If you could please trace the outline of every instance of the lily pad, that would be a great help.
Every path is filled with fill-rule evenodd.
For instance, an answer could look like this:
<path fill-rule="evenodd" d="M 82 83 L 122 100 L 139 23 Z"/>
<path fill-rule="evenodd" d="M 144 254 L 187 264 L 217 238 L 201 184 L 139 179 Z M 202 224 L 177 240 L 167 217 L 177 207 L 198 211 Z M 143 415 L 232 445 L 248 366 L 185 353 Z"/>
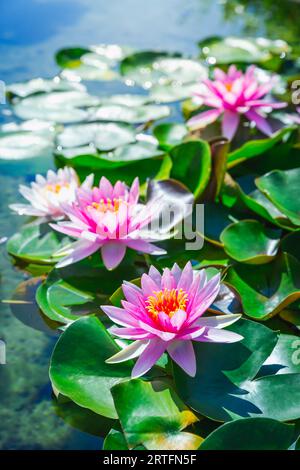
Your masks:
<path fill-rule="evenodd" d="M 97 105 L 99 103 L 99 99 L 83 92 L 77 91 L 64 91 L 35 95 L 16 102 L 13 107 L 15 114 L 22 119 L 39 119 L 61 123 L 69 123 L 82 121 L 88 118 L 89 114 L 86 108 Z"/>
<path fill-rule="evenodd" d="M 203 439 L 199 436 L 183 430 L 199 420 L 196 415 L 189 410 L 176 396 L 175 392 L 164 385 L 159 383 L 149 383 L 138 380 L 132 380 L 129 382 L 117 385 L 112 390 L 115 405 L 129 448 L 133 448 L 142 444 L 149 450 L 175 450 L 179 448 L 183 450 L 196 450 Z"/>
<path fill-rule="evenodd" d="M 238 148 L 232 151 L 228 155 L 228 169 L 229 169 L 247 160 L 255 157 L 262 154 L 267 151 L 271 149 L 277 144 L 288 137 L 295 128 L 296 127 L 289 127 L 280 130 L 276 132 L 270 137 L 257 140 L 252 140 L 248 141 Z"/>
<path fill-rule="evenodd" d="M 189 142 L 183 143 L 176 146 L 171 149 L 170 154 L 173 164 L 170 175 L 171 177 L 180 181 L 186 185 L 194 194 L 197 199 L 204 191 L 209 180 L 211 171 L 211 157 L 210 148 L 207 142 L 199 140 L 195 140 Z"/>
<path fill-rule="evenodd" d="M 199 62 L 195 60 L 183 58 L 179 53 L 171 53 L 163 51 L 143 51 L 128 56 L 121 62 L 120 69 L 123 76 L 134 84 L 140 85 L 147 89 L 158 83 L 163 85 L 175 82 L 182 84 L 193 82 L 206 78 L 208 74 L 206 68 Z"/>
<path fill-rule="evenodd" d="M 58 135 L 57 140 L 58 145 L 65 148 L 75 147 L 87 145 L 93 143 L 96 148 L 101 151 L 108 151 L 123 145 L 132 143 L 135 141 L 136 133 L 135 129 L 131 126 L 125 124 L 109 123 L 90 123 L 86 124 L 83 124 L 66 127 L 63 132 Z"/>
<path fill-rule="evenodd" d="M 271 40 L 263 38 L 253 38 L 229 37 L 221 38 L 223 37 L 214 36 L 216 37 L 210 37 L 198 43 L 201 50 L 201 57 L 207 59 L 208 63 L 215 64 L 250 63 L 266 63 L 274 57 L 278 57 L 282 54 L 286 54 L 290 51 L 290 47 L 285 41 L 279 40 Z"/>
<path fill-rule="evenodd" d="M 63 80 L 59 77 L 54 77 L 53 79 L 49 79 L 37 78 L 21 83 L 15 83 L 7 86 L 6 90 L 10 98 L 16 96 L 20 98 L 25 98 L 31 95 L 38 93 L 48 93 L 56 91 L 70 91 L 75 90 L 83 92 L 85 91 L 85 87 L 82 84 L 65 80 Z"/>
<path fill-rule="evenodd" d="M 0 132 L 0 160 L 21 160 L 41 157 L 46 158 L 51 156 L 54 147 L 53 142 L 53 135 L 49 132 L 45 132 L 17 131 L 12 132 Z"/>
<path fill-rule="evenodd" d="M 129 274 L 133 277 L 137 276 L 137 271 L 134 266 L 128 266 L 120 267 L 117 274 L 108 273 L 104 266 L 92 267 L 90 261 L 86 261 L 61 269 L 53 269 L 44 282 L 39 286 L 36 296 L 36 300 L 40 308 L 45 315 L 52 320 L 66 324 L 78 319 L 78 317 L 98 312 L 100 315 L 100 303 L 107 302 L 108 298 Z M 98 255 L 100 265 L 100 255 Z"/>
<path fill-rule="evenodd" d="M 300 263 L 293 257 L 287 254 L 282 254 L 266 265 L 254 266 L 240 264 L 232 266 L 228 269 L 225 282 L 234 288 L 240 295 L 244 311 L 248 316 L 257 320 L 264 320 L 273 316 L 300 298 Z"/>
<path fill-rule="evenodd" d="M 169 116 L 170 112 L 170 108 L 167 106 L 161 106 L 152 104 L 135 107 L 122 105 L 118 104 L 107 104 L 91 110 L 90 120 L 97 121 L 123 122 L 131 124 L 138 124 L 145 123 L 149 121 L 153 121 L 164 118 Z"/>
<path fill-rule="evenodd" d="M 116 365 L 106 364 L 105 360 L 117 353 L 119 349 L 98 318 L 94 316 L 89 316 L 77 320 L 66 329 L 58 341 L 53 352 L 50 367 L 50 378 L 54 388 L 62 394 L 68 397 L 77 404 L 103 416 L 110 418 L 117 418 L 111 392 L 111 388 L 122 381 L 129 380 L 132 366 L 131 362 Z"/>
<path fill-rule="evenodd" d="M 277 340 L 277 334 L 273 331 L 258 323 L 245 320 L 241 320 L 229 328 L 245 337 L 242 341 L 231 344 L 198 343 L 194 345 L 197 363 L 197 372 L 194 379 L 183 373 L 178 366 L 174 365 L 174 373 L 177 391 L 184 402 L 201 414 L 217 421 L 230 421 L 240 418 L 254 417 L 259 418 L 273 418 L 280 421 L 289 421 L 300 417 L 300 374 L 296 373 L 266 376 L 257 379 L 256 376 L 263 364 L 272 352 Z"/>
<path fill-rule="evenodd" d="M 153 130 L 153 134 L 157 139 L 161 148 L 165 150 L 169 150 L 174 146 L 180 144 L 187 135 L 188 131 L 187 127 L 183 124 L 177 123 L 163 123 L 156 126 Z"/>
<path fill-rule="evenodd" d="M 300 211 L 299 192 L 300 168 L 296 168 L 291 170 L 285 171 L 275 170 L 261 177 L 256 179 L 256 184 L 260 191 L 262 191 L 274 205 L 290 219 L 292 223 L 299 226 L 300 224 Z"/>
<path fill-rule="evenodd" d="M 270 418 L 246 418 L 244 419 L 238 419 L 232 422 L 226 423 L 217 429 L 206 438 L 200 446 L 200 450 L 288 450 L 295 440 L 296 434 L 295 424 L 285 424 Z"/>
<path fill-rule="evenodd" d="M 58 261 L 58 257 L 54 257 L 55 252 L 62 248 L 64 246 L 70 243 L 70 239 L 51 230 L 48 224 L 39 224 L 37 225 L 33 225 L 25 226 L 8 240 L 7 247 L 9 254 L 27 263 L 44 264 L 54 264 Z"/>
<path fill-rule="evenodd" d="M 260 222 L 253 220 L 244 220 L 230 225 L 224 229 L 220 236 L 220 239 L 224 246 L 224 248 L 230 257 L 242 263 L 257 264 L 262 264 L 267 263 L 273 259 L 276 255 L 279 247 L 280 239 L 280 231 L 274 231 L 263 226 Z"/>

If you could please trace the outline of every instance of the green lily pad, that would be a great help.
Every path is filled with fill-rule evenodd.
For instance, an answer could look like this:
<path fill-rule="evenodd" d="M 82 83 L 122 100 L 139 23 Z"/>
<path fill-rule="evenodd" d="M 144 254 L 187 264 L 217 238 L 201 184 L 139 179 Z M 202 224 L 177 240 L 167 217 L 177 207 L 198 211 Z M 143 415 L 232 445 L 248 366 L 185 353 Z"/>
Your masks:
<path fill-rule="evenodd" d="M 265 362 L 261 370 L 260 375 L 263 376 L 274 374 L 281 374 L 300 373 L 300 337 L 298 336 L 287 334 L 280 334 L 279 338 L 276 345 L 271 354 Z"/>
<path fill-rule="evenodd" d="M 284 128 L 280 130 L 275 133 L 270 137 L 257 140 L 250 140 L 245 143 L 240 147 L 233 151 L 228 154 L 228 169 L 232 168 L 239 164 L 264 153 L 271 149 L 277 144 L 282 141 L 287 139 L 295 128 L 296 127 L 290 127 L 288 128 Z"/>
<path fill-rule="evenodd" d="M 198 86 L 198 82 L 194 83 L 183 84 L 176 82 L 172 82 L 164 85 L 158 84 L 154 84 L 151 89 L 149 95 L 150 99 L 156 102 L 163 103 L 170 103 L 184 100 L 192 96 Z"/>
<path fill-rule="evenodd" d="M 129 274 L 133 277 L 136 276 L 138 271 L 132 266 L 125 265 L 118 268 L 118 272 L 113 274 L 108 272 L 103 266 L 96 267 L 92 267 L 90 261 L 84 261 L 62 269 L 53 269 L 44 282 L 39 287 L 36 294 L 36 300 L 44 315 L 53 320 L 62 323 L 68 323 L 76 320 L 80 316 L 96 313 L 100 314 L 100 307 L 101 303 L 107 302 L 108 298 Z M 94 256 L 98 256 L 100 261 L 100 255 L 99 253 Z"/>
<path fill-rule="evenodd" d="M 126 47 L 122 47 L 118 45 L 109 45 L 99 44 L 101 45 L 89 46 L 88 48 L 78 47 L 63 49 L 59 50 L 56 55 L 56 60 L 59 66 L 63 68 L 61 75 L 65 79 L 74 81 L 79 79 L 84 80 L 110 80 L 118 78 L 118 74 L 115 67 L 122 58 L 127 54 L 131 52 L 131 49 Z"/>
<path fill-rule="evenodd" d="M 25 226 L 8 240 L 7 247 L 9 254 L 27 263 L 44 264 L 55 264 L 59 258 L 53 256 L 57 251 L 70 243 L 70 239 L 55 232 L 50 228 L 48 224 L 35 225 Z"/>
<path fill-rule="evenodd" d="M 56 155 L 56 159 L 61 166 L 68 165 L 73 166 L 83 179 L 93 171 L 98 177 L 105 176 L 113 182 L 120 180 L 120 175 L 115 169 L 122 169 L 122 180 L 129 185 L 138 174 L 141 182 L 145 182 L 149 178 L 154 178 L 161 171 L 164 177 L 168 177 L 169 171 L 168 157 L 158 147 L 158 142 L 150 136 L 138 135 L 135 142 L 118 148 L 108 153 L 104 152 L 97 152 L 96 148 L 92 145 L 73 148 L 57 149 Z"/>
<path fill-rule="evenodd" d="M 284 237 L 281 241 L 281 250 L 288 253 L 292 255 L 300 261 L 300 230 L 298 230 L 292 233 L 291 233 Z"/>
<path fill-rule="evenodd" d="M 103 450 L 128 450 L 128 445 L 126 441 L 125 437 L 121 429 L 117 428 L 117 426 L 114 426 L 109 432 L 104 440 L 103 445 Z"/>
<path fill-rule="evenodd" d="M 249 211 L 256 214 L 277 226 L 289 230 L 293 230 L 293 227 L 285 215 L 281 212 L 278 209 L 265 195 L 258 190 L 254 190 L 247 195 L 243 190 L 240 185 L 227 174 L 226 174 L 224 183 L 221 192 L 221 198 L 222 202 L 226 207 L 234 209 L 240 212 Z"/>
<path fill-rule="evenodd" d="M 204 235 L 205 239 L 214 244 L 221 247 L 224 246 L 220 239 L 221 234 L 224 229 L 231 224 L 235 220 L 228 208 L 220 204 L 217 204 L 213 202 L 206 202 L 204 205 Z"/>
<path fill-rule="evenodd" d="M 187 135 L 188 131 L 187 127 L 183 124 L 177 123 L 163 123 L 156 126 L 153 130 L 153 134 L 158 141 L 161 148 L 165 150 L 169 150 L 174 146 L 180 144 Z"/>
<path fill-rule="evenodd" d="M 245 337 L 242 341 L 231 344 L 194 343 L 197 363 L 197 372 L 195 378 L 188 377 L 178 366 L 174 365 L 174 374 L 176 385 L 176 389 L 184 402 L 201 414 L 217 421 L 230 421 L 240 418 L 254 417 L 259 418 L 272 418 L 282 421 L 289 421 L 300 417 L 300 374 L 292 373 L 266 376 L 255 378 L 263 364 L 271 354 L 277 340 L 277 334 L 273 331 L 258 323 L 245 320 L 241 320 L 229 328 Z"/>
<path fill-rule="evenodd" d="M 15 83 L 7 86 L 6 90 L 10 98 L 16 96 L 20 98 L 25 98 L 31 95 L 38 93 L 49 93 L 55 91 L 70 91 L 75 90 L 84 92 L 85 88 L 82 84 L 69 82 L 71 81 L 63 80 L 57 76 L 52 79 L 37 78 L 21 83 Z"/>
<path fill-rule="evenodd" d="M 293 257 L 287 254 L 282 254 L 267 264 L 259 266 L 242 265 L 242 264 L 232 266 L 228 269 L 225 282 L 239 293 L 245 314 L 257 320 L 264 320 L 273 316 L 300 298 L 300 263 Z"/>
<path fill-rule="evenodd" d="M 197 199 L 204 191 L 208 183 L 211 172 L 211 157 L 210 148 L 207 142 L 199 140 L 195 140 L 177 145 L 171 149 L 170 154 L 173 164 L 170 175 L 171 177 L 180 181 L 186 185 L 194 194 Z"/>
<path fill-rule="evenodd" d="M 134 84 L 138 84 L 147 89 L 158 83 L 162 85 L 168 84 L 174 81 L 181 84 L 194 82 L 207 77 L 207 69 L 198 61 L 181 57 L 178 53 L 171 53 L 163 51 L 143 51 L 127 56 L 121 63 L 120 67 L 121 73 L 126 80 L 130 80 Z"/>
<path fill-rule="evenodd" d="M 256 184 L 260 191 L 262 191 L 274 205 L 290 219 L 292 223 L 298 226 L 300 225 L 300 211 L 299 192 L 300 168 L 285 171 L 275 170 L 261 177 L 256 179 Z"/>
<path fill-rule="evenodd" d="M 20 119 L 40 119 L 60 123 L 68 123 L 79 122 L 85 120 L 90 116 L 86 108 L 97 105 L 99 103 L 99 99 L 81 91 L 62 91 L 60 92 L 55 92 L 35 95 L 16 102 L 13 107 L 14 112 Z"/>
<path fill-rule="evenodd" d="M 53 149 L 53 135 L 49 132 L 39 132 L 23 131 L 10 132 L 0 132 L 0 160 L 22 160 L 42 157 L 46 158 L 51 156 Z"/>
<path fill-rule="evenodd" d="M 285 424 L 270 418 L 245 418 L 226 423 L 209 435 L 201 444 L 200 450 L 287 450 L 295 440 L 295 424 Z"/>
<path fill-rule="evenodd" d="M 81 124 L 67 127 L 58 135 L 57 140 L 58 145 L 64 148 L 74 147 L 87 145 L 93 143 L 96 148 L 100 151 L 108 151 L 117 148 L 117 147 L 135 142 L 136 132 L 133 127 L 125 124 L 109 123 L 90 123 L 86 124 Z"/>
<path fill-rule="evenodd" d="M 68 397 L 77 404 L 103 416 L 110 418 L 117 418 L 111 392 L 111 388 L 122 381 L 129 380 L 132 366 L 131 361 L 124 364 L 106 364 L 105 360 L 117 353 L 119 349 L 98 318 L 94 316 L 80 318 L 73 323 L 63 332 L 54 349 L 50 366 L 50 378 L 54 388 L 62 394 Z"/>
<path fill-rule="evenodd" d="M 169 116 L 170 112 L 170 108 L 167 106 L 162 106 L 151 104 L 140 106 L 135 107 L 122 105 L 118 104 L 107 104 L 91 110 L 90 120 L 99 121 L 122 122 L 130 124 L 138 124 L 145 123 L 149 121 L 153 121 L 164 118 Z"/>
<path fill-rule="evenodd" d="M 163 384 L 144 382 L 140 380 L 132 380 L 129 382 L 117 385 L 112 389 L 112 393 L 115 405 L 129 448 L 133 448 L 141 444 L 145 446 L 148 450 L 175 450 L 179 448 L 185 450 L 194 450 L 198 448 L 203 438 L 182 430 L 199 420 L 176 396 L 174 392 Z"/>
<path fill-rule="evenodd" d="M 244 220 L 230 225 L 224 229 L 220 236 L 220 238 L 225 250 L 230 257 L 242 263 L 257 264 L 262 264 L 267 263 L 273 259 L 276 255 L 279 247 L 280 239 L 280 231 L 276 231 L 266 228 L 259 222 L 255 220 Z"/>
<path fill-rule="evenodd" d="M 286 54 L 290 51 L 290 47 L 285 41 L 279 40 L 271 40 L 263 38 L 253 38 L 229 37 L 224 38 L 216 36 L 207 38 L 199 42 L 198 44 L 201 50 L 201 57 L 207 59 L 209 63 L 225 64 L 240 63 L 266 63 L 274 57 L 279 57 L 282 53 Z"/>

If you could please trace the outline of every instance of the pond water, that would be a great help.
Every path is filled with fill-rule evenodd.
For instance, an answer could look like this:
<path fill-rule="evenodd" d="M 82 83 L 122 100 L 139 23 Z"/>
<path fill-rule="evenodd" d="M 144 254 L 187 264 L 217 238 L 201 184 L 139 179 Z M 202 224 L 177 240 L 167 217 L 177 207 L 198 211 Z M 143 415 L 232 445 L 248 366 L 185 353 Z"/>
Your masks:
<path fill-rule="evenodd" d="M 53 57 L 56 50 L 63 46 L 84 45 L 100 43 L 115 43 L 128 45 L 138 49 L 155 48 L 179 51 L 191 54 L 197 53 L 197 41 L 207 36 L 222 34 L 227 35 L 264 35 L 275 38 L 281 35 L 283 39 L 298 40 L 300 24 L 295 18 L 300 11 L 298 1 L 285 2 L 273 0 L 242 1 L 172 0 L 109 0 L 2 0 L 0 8 L 0 78 L 7 84 L 40 76 L 49 78 L 58 72 Z M 59 417 L 52 398 L 48 374 L 49 357 L 57 337 L 44 324 L 30 301 L 26 306 L 10 303 L 15 288 L 28 278 L 26 274 L 14 268 L 2 243 L 0 257 L 0 339 L 5 340 L 7 365 L 0 365 L 0 449 L 97 449 L 101 447 L 101 438 L 76 430 Z M 23 221 L 8 210 L 8 204 L 22 200 L 17 193 L 18 185 L 32 180 L 36 172 L 43 172 L 54 165 L 48 158 L 17 163 L 0 164 L 0 183 L 1 189 L 0 212 L 0 239 L 12 235 Z M 112 93 L 117 85 L 99 83 L 99 92 Z M 12 120 L 6 107 L 1 105 L 0 123 Z M 19 289 L 24 289 L 23 283 Z"/>

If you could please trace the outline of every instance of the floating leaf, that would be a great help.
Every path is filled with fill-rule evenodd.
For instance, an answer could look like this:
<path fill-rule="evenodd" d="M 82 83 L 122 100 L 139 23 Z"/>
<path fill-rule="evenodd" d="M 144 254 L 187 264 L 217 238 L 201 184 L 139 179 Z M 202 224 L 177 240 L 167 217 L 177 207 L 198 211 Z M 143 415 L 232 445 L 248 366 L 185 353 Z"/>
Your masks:
<path fill-rule="evenodd" d="M 217 429 L 206 438 L 200 446 L 200 450 L 288 450 L 291 445 L 295 440 L 295 425 L 282 423 L 273 419 L 265 418 L 246 418 L 244 419 L 238 419 L 232 422 L 226 423 Z"/>
<path fill-rule="evenodd" d="M 134 107 L 117 104 L 106 104 L 108 105 L 103 105 L 98 108 L 94 108 L 91 112 L 90 119 L 95 120 L 117 122 L 123 122 L 131 124 L 136 124 L 145 123 L 149 121 L 153 121 L 164 118 L 169 116 L 170 110 L 168 106 L 162 106 L 150 104 L 142 106 L 138 106 Z"/>
<path fill-rule="evenodd" d="M 195 140 L 180 144 L 171 149 L 170 154 L 173 164 L 170 175 L 172 178 L 177 179 L 186 185 L 194 194 L 197 199 L 204 191 L 209 180 L 211 172 L 211 159 L 210 148 L 207 142 L 199 140 Z"/>
<path fill-rule="evenodd" d="M 262 154 L 270 150 L 277 144 L 283 140 L 287 139 L 295 128 L 296 127 L 291 127 L 287 128 L 284 128 L 276 132 L 270 137 L 257 140 L 250 140 L 245 143 L 240 147 L 233 151 L 228 154 L 228 167 L 229 169 L 252 158 Z"/>
<path fill-rule="evenodd" d="M 46 94 L 41 94 L 29 97 L 15 103 L 13 109 L 16 115 L 22 119 L 39 119 L 61 123 L 69 123 L 82 121 L 88 118 L 89 114 L 85 108 L 97 105 L 99 103 L 99 99 L 88 94 L 88 93 L 77 91 L 64 91 L 60 92 L 54 92 Z"/>
<path fill-rule="evenodd" d="M 20 98 L 25 98 L 33 94 L 40 93 L 49 93 L 55 91 L 69 91 L 74 90 L 85 91 L 84 85 L 77 83 L 73 83 L 69 81 L 60 79 L 59 77 L 55 77 L 52 79 L 48 79 L 38 78 L 30 80 L 26 82 L 20 83 L 15 83 L 7 86 L 6 91 L 10 97 L 18 96 Z"/>
<path fill-rule="evenodd" d="M 229 328 L 245 337 L 242 341 L 231 344 L 222 344 L 200 343 L 194 344 L 197 363 L 197 372 L 195 378 L 188 377 L 178 366 L 174 365 L 174 373 L 177 390 L 184 402 L 201 414 L 217 421 L 229 421 L 242 417 L 262 417 L 273 418 L 283 422 L 299 418 L 300 414 L 300 374 L 289 374 L 273 375 L 255 379 L 257 373 L 262 365 L 270 355 L 277 341 L 277 334 L 261 324 L 245 320 L 241 320 Z"/>
<path fill-rule="evenodd" d="M 285 171 L 275 170 L 261 177 L 256 179 L 256 185 L 271 201 L 274 205 L 290 219 L 293 224 L 300 225 L 300 213 L 299 192 L 300 168 Z"/>
<path fill-rule="evenodd" d="M 109 151 L 123 145 L 135 142 L 136 132 L 134 128 L 126 124 L 108 123 L 100 123 L 102 124 L 91 123 L 78 125 L 69 126 L 64 129 L 63 132 L 58 135 L 57 140 L 57 144 L 65 148 L 87 145 L 93 143 L 98 150 L 103 151 Z"/>
<path fill-rule="evenodd" d="M 273 316 L 300 298 L 300 263 L 293 257 L 287 254 L 282 254 L 266 265 L 256 266 L 244 265 L 240 264 L 232 266 L 228 269 L 226 277 L 226 283 L 234 288 L 239 293 L 243 307 L 245 313 L 252 318 L 259 320 L 264 320 Z"/>
<path fill-rule="evenodd" d="M 184 124 L 174 123 L 163 123 L 156 126 L 153 130 L 153 134 L 157 139 L 161 148 L 165 150 L 168 150 L 174 146 L 181 143 L 183 139 L 187 136 L 188 132 L 187 128 Z"/>
<path fill-rule="evenodd" d="M 170 53 L 163 51 L 143 51 L 128 56 L 122 61 L 120 66 L 121 72 L 125 79 L 142 86 L 146 88 L 151 88 L 154 84 L 159 83 L 160 85 L 175 82 L 182 84 L 198 81 L 207 77 L 207 70 L 202 64 L 195 60 L 187 59 L 182 57 L 177 53 Z"/>
<path fill-rule="evenodd" d="M 103 416 L 110 418 L 118 418 L 116 413 L 110 390 L 116 384 L 129 379 L 132 367 L 131 363 L 113 365 L 104 363 L 106 359 L 117 353 L 119 349 L 102 324 L 95 316 L 89 316 L 77 320 L 66 329 L 58 341 L 53 352 L 50 367 L 50 380 L 57 391 L 68 397 L 77 404 Z"/>
<path fill-rule="evenodd" d="M 62 269 L 54 269 L 49 275 L 44 283 L 37 289 L 36 299 L 40 308 L 46 316 L 52 320 L 62 323 L 68 323 L 75 320 L 80 316 L 98 312 L 100 313 L 100 304 L 107 300 L 107 299 L 129 274 L 133 277 L 137 276 L 137 271 L 134 266 L 128 265 L 119 268 L 118 274 L 109 273 L 103 266 L 93 267 L 90 262 L 86 261 L 72 265 Z M 100 255 L 96 254 L 99 258 L 100 263 Z"/>
<path fill-rule="evenodd" d="M 64 246 L 70 243 L 70 239 L 55 232 L 50 228 L 48 224 L 40 224 L 38 225 L 33 225 L 25 226 L 8 240 L 7 247 L 8 252 L 15 257 L 27 263 L 44 264 L 53 264 L 57 262 L 58 258 L 54 256 L 55 252 L 62 248 Z"/>
<path fill-rule="evenodd" d="M 110 430 L 105 439 L 103 445 L 103 450 L 128 450 L 128 446 L 124 435 L 121 429 L 115 427 Z"/>
<path fill-rule="evenodd" d="M 224 38 L 216 36 L 207 38 L 198 43 L 201 50 L 201 57 L 206 58 L 209 63 L 225 64 L 240 63 L 265 63 L 271 60 L 275 56 L 279 56 L 282 54 L 287 54 L 290 50 L 290 48 L 286 42 L 281 40 L 271 40 L 263 38 L 253 38 L 229 37 Z"/>
<path fill-rule="evenodd" d="M 112 389 L 112 393 L 115 405 L 125 436 L 130 448 L 143 444 L 149 450 L 174 450 L 178 449 L 187 450 L 194 450 L 198 448 L 202 438 L 191 433 L 183 431 L 186 427 L 194 423 L 199 419 L 178 399 L 172 390 L 161 384 L 149 383 L 138 380 L 132 380 L 129 382 L 117 385 Z"/>
<path fill-rule="evenodd" d="M 46 158 L 52 155 L 53 148 L 53 137 L 50 132 L 14 131 L 16 132 L 0 132 L 0 160 L 21 160 L 41 157 Z"/>
<path fill-rule="evenodd" d="M 276 345 L 268 359 L 264 363 L 261 371 L 261 375 L 264 376 L 272 374 L 281 374 L 300 373 L 300 337 L 292 335 L 284 334 L 280 334 L 278 341 Z"/>
<path fill-rule="evenodd" d="M 253 220 L 244 220 L 239 222 L 232 224 L 225 228 L 221 234 L 220 238 L 225 250 L 231 258 L 243 263 L 256 264 L 262 264 L 267 263 L 272 260 L 277 253 L 280 241 L 280 231 L 274 231 L 263 226 L 260 222 Z"/>

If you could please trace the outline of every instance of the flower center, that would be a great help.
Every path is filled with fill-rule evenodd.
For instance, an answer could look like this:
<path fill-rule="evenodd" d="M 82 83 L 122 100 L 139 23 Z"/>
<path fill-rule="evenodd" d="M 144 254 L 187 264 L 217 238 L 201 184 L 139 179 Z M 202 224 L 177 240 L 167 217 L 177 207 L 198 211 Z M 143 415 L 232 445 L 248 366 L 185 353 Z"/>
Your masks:
<path fill-rule="evenodd" d="M 226 84 L 225 82 L 225 87 L 229 93 L 232 89 L 232 83 L 228 82 Z"/>
<path fill-rule="evenodd" d="M 188 300 L 188 294 L 182 289 L 166 289 L 159 291 L 154 291 L 152 296 L 149 296 L 146 301 L 146 308 L 149 314 L 155 318 L 161 312 L 165 313 L 171 318 L 177 310 L 185 310 Z"/>
<path fill-rule="evenodd" d="M 107 198 L 106 200 L 102 199 L 101 198 L 99 202 L 93 202 L 89 207 L 93 208 L 100 212 L 106 213 L 108 211 L 113 212 L 117 212 L 123 199 L 119 198 L 112 198 L 114 199 Z"/>
<path fill-rule="evenodd" d="M 61 183 L 63 184 L 58 183 L 54 184 L 48 184 L 45 186 L 46 190 L 57 194 L 64 188 L 69 188 L 70 184 L 66 182 L 67 183 Z"/>

